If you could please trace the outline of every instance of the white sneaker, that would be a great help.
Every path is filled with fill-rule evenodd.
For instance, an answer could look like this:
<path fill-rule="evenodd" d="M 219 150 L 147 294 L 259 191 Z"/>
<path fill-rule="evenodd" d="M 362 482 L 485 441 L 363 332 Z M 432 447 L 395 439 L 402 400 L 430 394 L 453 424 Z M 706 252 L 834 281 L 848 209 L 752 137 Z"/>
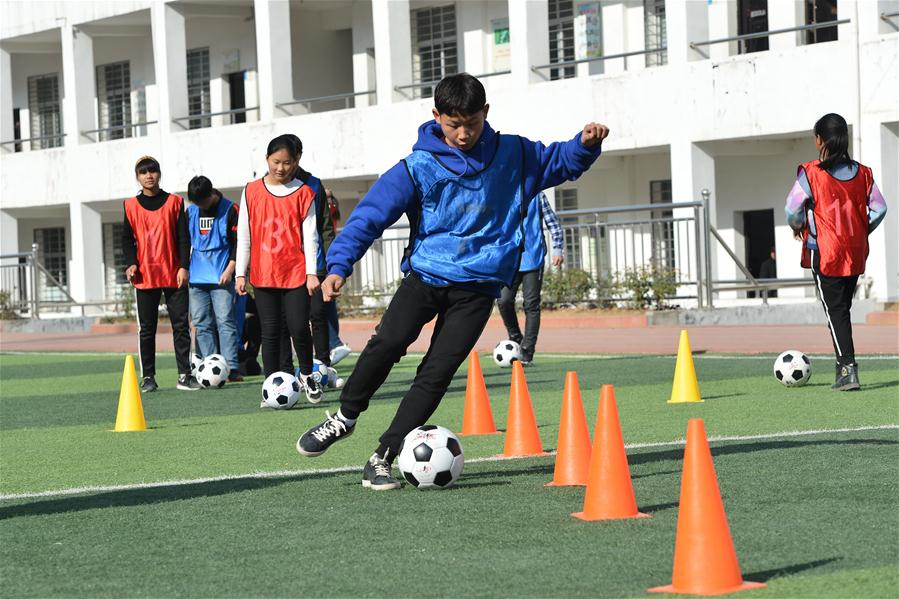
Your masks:
<path fill-rule="evenodd" d="M 320 381 L 322 376 L 318 373 L 313 373 L 307 376 L 301 376 L 301 381 L 303 385 L 308 402 L 312 404 L 317 404 L 321 402 L 323 395 L 322 387 Z"/>
<path fill-rule="evenodd" d="M 332 366 L 336 365 L 350 354 L 352 350 L 347 344 L 343 344 L 339 346 L 334 348 L 330 353 L 330 357 Z"/>

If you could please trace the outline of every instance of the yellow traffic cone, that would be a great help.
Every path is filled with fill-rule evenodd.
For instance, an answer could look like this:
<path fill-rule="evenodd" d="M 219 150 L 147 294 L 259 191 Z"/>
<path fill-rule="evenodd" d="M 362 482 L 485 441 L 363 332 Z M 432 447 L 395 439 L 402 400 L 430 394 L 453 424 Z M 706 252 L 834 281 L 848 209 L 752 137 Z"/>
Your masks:
<path fill-rule="evenodd" d="M 126 356 L 114 432 L 143 431 L 147 429 L 143 411 L 139 387 L 132 355 Z"/>
<path fill-rule="evenodd" d="M 691 403 L 702 402 L 698 383 L 695 371 L 687 330 L 681 330 L 680 339 L 671 397 L 667 403 Z"/>

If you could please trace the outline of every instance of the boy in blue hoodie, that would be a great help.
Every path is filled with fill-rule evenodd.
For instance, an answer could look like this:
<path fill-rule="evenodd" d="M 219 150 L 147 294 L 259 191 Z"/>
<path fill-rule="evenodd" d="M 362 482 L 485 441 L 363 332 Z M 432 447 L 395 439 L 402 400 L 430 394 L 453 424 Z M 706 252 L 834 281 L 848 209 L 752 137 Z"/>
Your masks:
<path fill-rule="evenodd" d="M 438 317 L 429 348 L 381 443 L 363 468 L 362 487 L 374 490 L 398 489 L 401 483 L 392 476 L 392 463 L 405 435 L 428 420 L 438 406 L 453 377 L 480 336 L 503 286 L 509 286 L 518 270 L 524 247 L 523 228 L 530 199 L 542 190 L 579 177 L 598 157 L 609 128 L 595 123 L 588 124 L 569 141 L 545 145 L 514 135 L 499 134 L 486 121 L 488 110 L 484 88 L 476 78 L 464 73 L 444 78 L 435 88 L 434 120 L 421 125 L 413 152 L 382 176 L 360 202 L 327 253 L 328 275 L 321 286 L 326 302 L 338 296 L 353 267 L 382 232 L 406 213 L 410 223 L 410 237 L 401 266 L 405 276 L 383 317 L 375 335 L 369 340 L 342 392 L 340 410 L 304 433 L 295 445 L 300 454 L 311 457 L 323 454 L 333 443 L 354 433 L 356 420 L 427 322 Z"/>

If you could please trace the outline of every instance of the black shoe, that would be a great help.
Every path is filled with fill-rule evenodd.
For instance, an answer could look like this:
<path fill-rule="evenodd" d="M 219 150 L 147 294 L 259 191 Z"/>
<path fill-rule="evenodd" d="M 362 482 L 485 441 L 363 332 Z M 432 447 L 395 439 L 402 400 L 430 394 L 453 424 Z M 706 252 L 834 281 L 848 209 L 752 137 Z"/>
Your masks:
<path fill-rule="evenodd" d="M 837 364 L 835 382 L 832 386 L 832 390 L 843 391 L 848 391 L 861 389 L 858 377 L 858 365 L 854 362 L 853 364 L 843 365 Z"/>
<path fill-rule="evenodd" d="M 203 388 L 197 380 L 192 376 L 187 374 L 183 374 L 179 376 L 179 378 L 176 387 L 179 390 L 185 390 L 190 391 L 199 390 Z"/>
<path fill-rule="evenodd" d="M 332 416 L 326 411 L 326 420 L 320 424 L 309 429 L 299 438 L 296 444 L 296 448 L 299 453 L 308 457 L 316 457 L 322 454 L 335 442 L 351 435 L 355 429 L 355 425 L 349 425 L 336 415 Z"/>
<path fill-rule="evenodd" d="M 397 489 L 401 487 L 401 482 L 392 476 L 392 463 L 374 453 L 364 467 L 363 471 L 362 486 L 375 491 Z"/>
<path fill-rule="evenodd" d="M 534 352 L 531 350 L 526 350 L 522 349 L 520 355 L 520 361 L 523 366 L 529 366 L 533 363 Z"/>
<path fill-rule="evenodd" d="M 244 379 L 243 375 L 238 371 L 232 370 L 228 376 L 228 382 L 242 382 Z"/>
<path fill-rule="evenodd" d="M 148 393 L 156 391 L 158 387 L 154 377 L 148 376 L 149 377 L 144 377 L 141 385 L 140 389 L 142 393 Z"/>

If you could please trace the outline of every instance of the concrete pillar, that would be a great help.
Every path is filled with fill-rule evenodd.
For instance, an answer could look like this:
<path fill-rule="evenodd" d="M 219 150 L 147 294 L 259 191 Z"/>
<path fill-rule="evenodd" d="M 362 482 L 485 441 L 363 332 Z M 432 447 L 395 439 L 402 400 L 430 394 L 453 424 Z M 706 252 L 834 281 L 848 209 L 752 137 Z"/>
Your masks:
<path fill-rule="evenodd" d="M 376 90 L 376 73 L 374 47 L 374 38 L 372 18 L 372 7 L 370 3 L 357 2 L 353 4 L 352 15 L 353 74 L 353 87 L 355 93 Z M 363 107 L 375 104 L 375 95 L 355 97 L 355 107 Z"/>
<path fill-rule="evenodd" d="M 272 120 L 276 113 L 275 104 L 293 100 L 293 78 L 290 12 L 290 3 L 285 0 L 276 1 L 270 0 L 254 0 L 257 54 L 259 102 L 259 115 L 261 121 Z"/>
<path fill-rule="evenodd" d="M 96 134 L 89 136 L 82 136 L 80 131 L 97 129 L 95 69 L 93 47 L 93 38 L 67 23 L 61 27 L 63 79 L 63 98 L 62 103 L 64 131 L 66 135 L 64 142 L 65 146 L 73 146 L 97 139 Z"/>
<path fill-rule="evenodd" d="M 708 189 L 711 194 L 709 205 L 709 219 L 713 227 L 718 226 L 716 204 L 715 163 L 714 156 L 700 144 L 690 142 L 686 136 L 679 136 L 684 139 L 671 144 L 670 153 L 672 188 L 672 199 L 674 203 L 701 201 L 703 189 Z M 720 278 L 717 268 L 718 262 L 715 242 L 712 240 L 712 268 L 713 278 Z M 695 236 L 691 234 L 687 239 L 679 240 L 677 247 L 689 247 L 691 252 L 695 251 Z M 674 217 L 687 217 L 693 215 L 693 208 L 674 209 Z M 700 236 L 700 248 L 704 243 L 704 237 Z M 695 261 L 691 261 L 690 268 L 694 267 Z M 679 261 L 685 259 L 679 256 Z"/>
<path fill-rule="evenodd" d="M 772 2 L 768 2 L 768 24 L 770 30 L 790 28 L 805 25 L 805 6 L 803 0 L 779 0 Z M 769 37 L 769 49 L 774 50 L 784 50 L 795 47 L 801 43 L 802 32 L 777 34 Z"/>
<path fill-rule="evenodd" d="M 19 253 L 18 238 L 18 220 L 6 211 L 0 211 L 0 254 Z"/>
<path fill-rule="evenodd" d="M 104 294 L 103 251 L 102 220 L 99 212 L 77 200 L 73 200 L 69 209 L 70 223 L 71 255 L 69 292 L 78 302 L 103 299 Z"/>
<path fill-rule="evenodd" d="M 372 0 L 372 16 L 376 62 L 377 98 L 378 104 L 388 104 L 404 100 L 413 96 L 413 90 L 405 90 L 405 93 L 395 91 L 393 87 L 412 84 L 412 63 L 410 9 L 410 0 Z"/>
<path fill-rule="evenodd" d="M 627 30 L 627 51 L 633 51 L 644 50 L 646 46 L 645 41 L 645 11 L 642 3 L 637 4 L 626 5 L 625 26 Z M 627 70 L 639 70 L 645 68 L 646 61 L 644 56 L 634 56 L 626 60 Z"/>
<path fill-rule="evenodd" d="M 665 0 L 667 38 L 667 51 L 669 64 L 676 64 L 708 58 L 709 46 L 703 46 L 694 51 L 688 44 L 693 41 L 705 41 L 709 39 L 708 3 L 702 1 L 684 0 Z"/>
<path fill-rule="evenodd" d="M 14 139 L 13 105 L 12 92 L 11 53 L 0 47 L 0 141 L 6 142 Z M 14 144 L 0 146 L 2 153 L 10 153 L 14 152 Z"/>
<path fill-rule="evenodd" d="M 876 117 L 872 116 L 863 121 L 861 136 L 865 157 L 862 163 L 872 168 L 875 182 L 886 200 L 888 205 L 887 215 L 878 228 L 869 238 L 869 253 L 865 275 L 873 279 L 872 295 L 880 301 L 899 301 L 899 292 L 897 278 L 899 274 L 899 253 L 896 240 L 899 239 L 899 215 L 894 198 L 899 197 L 899 171 L 895 168 L 899 161 L 899 125 L 880 123 Z"/>
<path fill-rule="evenodd" d="M 180 131 L 187 128 L 187 121 L 180 121 L 181 125 L 174 123 L 172 118 L 188 116 L 185 18 L 172 4 L 156 2 L 151 5 L 151 22 L 156 88 L 158 95 L 158 114 L 159 128 L 161 132 Z"/>
<path fill-rule="evenodd" d="M 738 7 L 735 0 L 724 0 L 726 1 L 711 3 L 708 7 L 708 39 L 718 39 L 730 37 L 737 35 L 739 30 L 737 19 L 738 15 Z M 737 41 L 712 45 L 705 47 L 710 58 L 720 60 L 739 53 L 739 46 Z"/>
<path fill-rule="evenodd" d="M 628 48 L 627 6 L 623 3 L 603 5 L 601 9 L 602 47 L 603 55 L 610 55 L 624 53 Z M 581 76 L 602 73 L 608 74 L 624 72 L 629 64 L 636 61 L 643 62 L 638 56 L 632 59 L 622 58 L 595 62 L 578 65 L 578 75 Z"/>
<path fill-rule="evenodd" d="M 486 3 L 472 3 L 468 5 L 463 5 L 457 13 L 458 23 L 458 30 L 462 32 L 462 45 L 459 63 L 459 69 L 474 75 L 483 74 L 487 72 L 486 54 L 487 50 L 486 44 L 487 40 L 484 29 L 486 21 Z"/>
<path fill-rule="evenodd" d="M 549 71 L 533 72 L 530 67 L 549 63 L 548 18 L 548 0 L 509 0 L 508 8 L 510 32 L 512 77 L 516 84 L 524 86 L 530 83 L 549 80 Z"/>

